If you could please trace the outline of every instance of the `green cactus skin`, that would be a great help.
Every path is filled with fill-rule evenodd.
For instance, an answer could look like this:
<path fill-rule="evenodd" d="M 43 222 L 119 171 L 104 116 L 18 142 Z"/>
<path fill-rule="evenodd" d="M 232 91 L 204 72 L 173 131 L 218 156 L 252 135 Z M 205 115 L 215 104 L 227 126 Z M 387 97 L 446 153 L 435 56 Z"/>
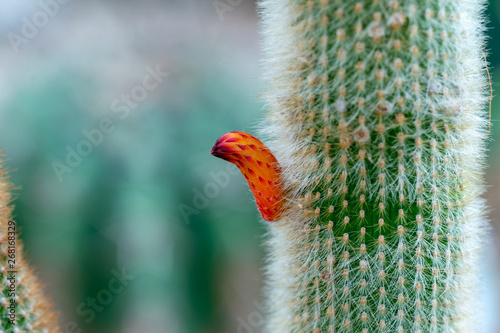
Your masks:
<path fill-rule="evenodd" d="M 286 194 L 286 206 L 280 222 L 269 225 L 268 300 L 272 310 L 267 329 L 271 333 L 295 332 L 414 333 L 443 332 L 480 332 L 476 291 L 479 280 L 477 259 L 486 228 L 485 205 L 481 198 L 487 118 L 484 106 L 486 81 L 481 50 L 483 46 L 482 3 L 472 0 L 360 0 L 263 0 L 260 4 L 262 12 L 266 76 L 269 86 L 266 100 L 270 111 L 263 131 L 283 170 L 282 176 Z"/>
<path fill-rule="evenodd" d="M 8 176 L 4 169 L 3 162 L 4 156 L 0 154 L 0 281 L 2 284 L 0 291 L 0 333 L 26 333 L 30 332 L 43 333 L 60 333 L 57 315 L 53 310 L 52 304 L 43 293 L 42 287 L 38 281 L 32 268 L 29 267 L 26 261 L 23 257 L 22 244 L 16 235 L 15 254 L 15 261 L 14 266 L 16 279 L 14 284 L 15 292 L 14 298 L 10 287 L 11 283 L 7 278 L 11 276 L 10 262 L 12 251 L 9 254 L 9 236 L 12 237 L 10 226 L 9 221 L 12 221 L 12 211 L 13 207 L 10 205 L 12 198 L 11 192 L 12 186 L 7 180 Z M 6 315 L 10 313 L 9 307 L 13 298 L 15 301 L 16 318 L 14 326 Z M 18 229 L 16 225 L 16 233 Z"/>

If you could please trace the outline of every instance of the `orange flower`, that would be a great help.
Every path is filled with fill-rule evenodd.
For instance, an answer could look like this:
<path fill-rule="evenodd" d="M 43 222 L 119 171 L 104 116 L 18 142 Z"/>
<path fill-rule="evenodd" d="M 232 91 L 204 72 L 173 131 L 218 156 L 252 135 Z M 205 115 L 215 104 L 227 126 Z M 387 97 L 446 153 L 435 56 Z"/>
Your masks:
<path fill-rule="evenodd" d="M 280 177 L 280 169 L 277 160 L 270 151 L 260 140 L 249 134 L 237 131 L 228 133 L 219 138 L 212 149 L 211 154 L 236 165 L 246 179 L 255 198 L 257 205 L 262 216 L 266 221 L 273 222 L 278 220 L 281 213 L 283 195 Z"/>

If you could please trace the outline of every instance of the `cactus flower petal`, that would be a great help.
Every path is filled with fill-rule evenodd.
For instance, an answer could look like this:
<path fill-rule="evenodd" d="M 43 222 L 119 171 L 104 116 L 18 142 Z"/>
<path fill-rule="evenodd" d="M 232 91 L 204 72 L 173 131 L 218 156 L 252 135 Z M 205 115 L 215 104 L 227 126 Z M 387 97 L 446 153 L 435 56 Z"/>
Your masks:
<path fill-rule="evenodd" d="M 225 160 L 236 165 L 246 179 L 255 198 L 259 210 L 262 216 L 266 221 L 273 222 L 278 220 L 281 212 L 282 202 L 282 188 L 280 178 L 280 169 L 277 160 L 267 147 L 260 140 L 249 134 L 235 131 L 225 134 L 217 140 L 211 151 L 212 155 Z"/>

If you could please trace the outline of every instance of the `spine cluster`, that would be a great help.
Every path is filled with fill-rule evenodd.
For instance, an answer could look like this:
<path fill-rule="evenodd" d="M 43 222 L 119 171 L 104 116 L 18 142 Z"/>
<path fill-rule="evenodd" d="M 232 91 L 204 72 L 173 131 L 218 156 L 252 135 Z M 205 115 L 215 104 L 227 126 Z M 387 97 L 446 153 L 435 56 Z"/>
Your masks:
<path fill-rule="evenodd" d="M 261 4 L 268 92 L 266 98 L 270 110 L 264 132 L 272 141 L 271 148 L 281 166 L 286 206 L 279 223 L 270 224 L 269 305 L 273 309 L 268 326 L 268 332 L 357 332 L 415 332 L 476 332 L 478 319 L 474 295 L 478 279 L 476 258 L 485 224 L 482 179 L 486 117 L 484 108 L 486 83 L 481 51 L 483 44 L 481 15 L 482 3 L 472 0 L 262 0 Z"/>
<path fill-rule="evenodd" d="M 29 267 L 23 256 L 22 245 L 17 236 L 17 227 L 12 220 L 11 191 L 13 186 L 7 181 L 8 176 L 3 168 L 3 163 L 0 163 L 0 284 L 0 332 L 5 333 L 29 332 L 44 333 L 60 333 L 56 315 L 52 309 L 52 305 L 42 291 L 42 286 L 38 283 L 32 268 Z"/>

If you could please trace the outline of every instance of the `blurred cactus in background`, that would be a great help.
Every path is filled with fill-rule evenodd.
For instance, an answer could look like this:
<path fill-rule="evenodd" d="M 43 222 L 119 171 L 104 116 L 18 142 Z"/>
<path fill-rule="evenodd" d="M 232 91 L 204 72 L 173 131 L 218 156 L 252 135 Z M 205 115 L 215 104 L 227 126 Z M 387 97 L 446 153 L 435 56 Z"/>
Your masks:
<path fill-rule="evenodd" d="M 0 331 L 5 332 L 60 332 L 56 314 L 52 309 L 52 305 L 43 292 L 42 287 L 38 282 L 33 269 L 29 267 L 23 253 L 22 243 L 18 238 L 18 227 L 12 217 L 12 185 L 7 180 L 3 160 L 0 164 L 0 280 L 3 286 L 0 297 Z M 1 159 L 6 158 L 0 154 Z"/>
<path fill-rule="evenodd" d="M 483 40 L 481 18 L 482 3 L 470 0 L 410 1 L 386 0 L 362 1 L 300 0 L 266 0 L 261 3 L 263 16 L 268 88 L 267 100 L 270 111 L 264 133 L 272 139 L 271 148 L 281 166 L 287 206 L 280 221 L 270 226 L 269 302 L 274 310 L 267 329 L 272 332 L 476 332 L 478 321 L 477 287 L 479 282 L 477 259 L 485 225 L 482 179 L 486 119 L 484 107 L 486 82 L 482 54 Z"/>
<path fill-rule="evenodd" d="M 5 62 L 10 64 L 0 76 L 4 89 L 0 95 L 0 141 L 9 158 L 6 162 L 16 188 L 15 220 L 21 229 L 26 256 L 35 267 L 61 315 L 61 329 L 66 332 L 179 332 L 233 332 L 238 314 L 252 311 L 252 302 L 259 289 L 262 251 L 256 241 L 262 233 L 262 227 L 251 223 L 257 215 L 252 208 L 240 209 L 250 199 L 242 189 L 241 181 L 232 175 L 223 192 L 186 220 L 179 212 L 180 204 L 193 207 L 194 189 L 202 191 L 214 179 L 209 175 L 227 169 L 205 153 L 211 142 L 199 138 L 211 138 L 228 129 L 257 122 L 262 104 L 254 97 L 259 91 L 258 80 L 241 80 L 256 75 L 258 54 L 254 15 L 245 19 L 246 10 L 237 14 L 238 21 L 231 23 L 228 15 L 229 30 L 220 22 L 210 3 L 194 2 L 131 4 L 112 2 L 73 2 L 18 54 L 12 52 L 9 45 L 4 45 Z M 110 108 L 113 101 L 142 83 L 149 66 L 171 74 L 123 119 Z M 80 141 L 89 139 L 82 133 L 96 130 L 103 118 L 110 118 L 115 126 L 70 173 L 63 173 L 61 182 L 52 167 L 55 161 L 66 165 L 68 147 L 76 151 Z M 100 300 L 116 271 L 121 272 L 137 277 L 104 305 Z M 207 19 L 214 31 L 201 30 L 203 19 Z M 237 105 L 242 114 L 237 117 L 227 117 Z M 240 226 L 234 223 L 235 213 L 243 214 Z M 141 26 L 140 38 L 131 37 L 137 26 Z M 43 57 L 37 53 L 47 45 L 52 45 Z M 240 37 L 250 33 L 252 44 Z M 180 28 L 174 38 L 164 38 Z M 235 206 L 230 210 L 222 210 L 229 203 Z M 180 38 L 190 42 L 178 44 Z M 87 62 L 94 57 L 100 61 Z"/>

